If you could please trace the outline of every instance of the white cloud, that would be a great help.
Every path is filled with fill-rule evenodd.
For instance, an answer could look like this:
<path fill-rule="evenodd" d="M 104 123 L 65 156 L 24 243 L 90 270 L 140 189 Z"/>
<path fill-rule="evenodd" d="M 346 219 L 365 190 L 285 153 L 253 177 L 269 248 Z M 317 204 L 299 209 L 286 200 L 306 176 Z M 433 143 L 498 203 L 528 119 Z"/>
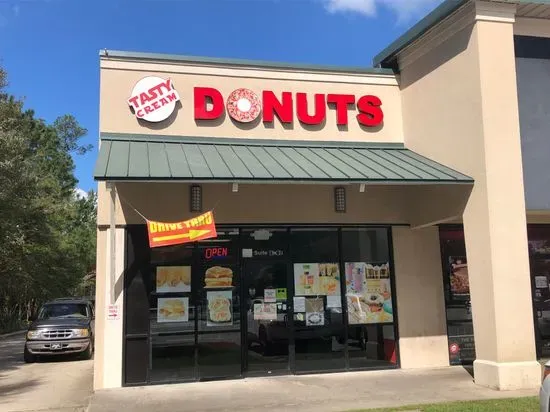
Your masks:
<path fill-rule="evenodd" d="M 74 192 L 75 192 L 75 196 L 78 198 L 85 199 L 88 197 L 88 193 L 82 189 L 80 188 L 76 188 Z"/>
<path fill-rule="evenodd" d="M 409 20 L 414 17 L 424 14 L 430 9 L 441 3 L 442 0 L 325 0 L 327 10 L 332 13 L 341 12 L 355 12 L 370 17 L 375 16 L 379 6 L 388 8 L 397 14 L 398 21 L 403 22 Z"/>

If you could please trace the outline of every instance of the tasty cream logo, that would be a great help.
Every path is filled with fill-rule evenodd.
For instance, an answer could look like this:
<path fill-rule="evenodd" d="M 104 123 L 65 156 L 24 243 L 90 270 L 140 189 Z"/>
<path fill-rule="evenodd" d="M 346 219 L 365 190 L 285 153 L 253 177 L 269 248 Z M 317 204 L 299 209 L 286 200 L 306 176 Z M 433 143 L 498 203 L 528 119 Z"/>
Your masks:
<path fill-rule="evenodd" d="M 174 88 L 171 79 L 165 79 L 154 76 L 149 76 L 143 78 L 137 82 L 132 91 L 131 96 L 127 102 L 132 108 L 137 118 L 150 122 L 160 122 L 165 120 L 170 117 L 176 108 L 176 104 L 180 99 L 178 92 Z"/>

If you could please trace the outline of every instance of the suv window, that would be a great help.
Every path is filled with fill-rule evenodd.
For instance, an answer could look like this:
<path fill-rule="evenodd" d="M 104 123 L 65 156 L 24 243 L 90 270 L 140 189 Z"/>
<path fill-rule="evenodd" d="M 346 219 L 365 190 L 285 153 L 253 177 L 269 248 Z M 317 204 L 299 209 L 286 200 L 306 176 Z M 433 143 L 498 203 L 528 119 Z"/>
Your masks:
<path fill-rule="evenodd" d="M 38 315 L 38 319 L 45 320 L 43 319 L 76 318 L 86 318 L 90 317 L 89 306 L 85 304 L 75 303 L 53 303 L 44 305 L 40 310 Z"/>

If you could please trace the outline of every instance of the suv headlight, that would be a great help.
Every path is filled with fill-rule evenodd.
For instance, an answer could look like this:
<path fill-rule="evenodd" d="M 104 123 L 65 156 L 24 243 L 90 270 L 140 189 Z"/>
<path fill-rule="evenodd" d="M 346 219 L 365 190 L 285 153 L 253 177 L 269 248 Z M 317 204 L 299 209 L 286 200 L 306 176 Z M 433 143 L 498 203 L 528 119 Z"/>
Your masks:
<path fill-rule="evenodd" d="M 89 332 L 88 329 L 73 329 L 72 332 L 74 337 L 87 337 L 89 336 Z"/>
<path fill-rule="evenodd" d="M 31 330 L 27 332 L 27 339 L 36 339 L 40 338 L 41 332 L 40 330 Z"/>

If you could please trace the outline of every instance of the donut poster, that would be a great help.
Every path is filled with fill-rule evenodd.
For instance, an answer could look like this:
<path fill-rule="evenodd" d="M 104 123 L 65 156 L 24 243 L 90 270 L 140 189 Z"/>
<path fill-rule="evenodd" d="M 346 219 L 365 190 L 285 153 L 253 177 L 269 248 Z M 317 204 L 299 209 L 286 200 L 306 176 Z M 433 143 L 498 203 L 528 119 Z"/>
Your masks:
<path fill-rule="evenodd" d="M 393 323 L 392 292 L 390 278 L 390 268 L 388 263 L 379 264 L 375 264 L 363 262 L 349 262 L 345 264 L 346 278 L 346 292 L 349 324 L 366 324 Z"/>

